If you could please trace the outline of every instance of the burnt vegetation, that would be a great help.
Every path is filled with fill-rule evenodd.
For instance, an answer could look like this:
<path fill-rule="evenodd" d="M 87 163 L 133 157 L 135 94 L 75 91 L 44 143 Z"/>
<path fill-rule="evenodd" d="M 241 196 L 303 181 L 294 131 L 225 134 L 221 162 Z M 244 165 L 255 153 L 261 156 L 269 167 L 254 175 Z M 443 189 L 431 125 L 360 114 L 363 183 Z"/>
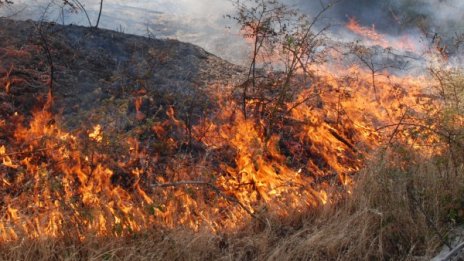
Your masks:
<path fill-rule="evenodd" d="M 346 43 L 334 42 L 329 36 L 329 27 L 321 19 L 336 3 L 321 3 L 314 16 L 304 15 L 277 0 L 257 0 L 235 1 L 236 13 L 226 16 L 238 24 L 250 48 L 250 62 L 244 67 L 231 64 L 195 46 L 173 40 L 161 40 L 98 29 L 105 1 L 101 0 L 95 25 L 80 1 L 61 1 L 59 6 L 85 15 L 90 27 L 41 22 L 0 20 L 0 239 L 0 258 L 15 260 L 121 259 L 126 260 L 203 260 L 208 259 L 269 260 L 413 260 L 433 257 L 442 247 L 455 248 L 453 231 L 464 222 L 463 130 L 464 74 L 459 66 L 451 66 L 447 56 L 432 43 L 426 53 L 435 62 L 418 75 L 408 76 L 411 49 L 404 52 L 386 46 L 386 41 L 373 29 L 351 24 L 356 33 L 374 43 L 368 47 L 361 41 Z M 0 5 L 13 4 L 9 1 L 0 1 Z"/>

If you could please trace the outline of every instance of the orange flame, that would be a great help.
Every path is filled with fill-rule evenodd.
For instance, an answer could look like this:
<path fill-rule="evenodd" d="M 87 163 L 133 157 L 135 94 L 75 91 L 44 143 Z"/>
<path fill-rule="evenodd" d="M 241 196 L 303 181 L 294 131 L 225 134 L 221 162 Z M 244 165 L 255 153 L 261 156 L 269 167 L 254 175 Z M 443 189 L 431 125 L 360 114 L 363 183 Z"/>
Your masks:
<path fill-rule="evenodd" d="M 408 35 L 403 35 L 397 38 L 393 38 L 377 32 L 374 25 L 371 27 L 367 27 L 360 25 L 358 21 L 354 17 L 350 17 L 345 27 L 352 32 L 362 37 L 366 40 L 368 44 L 372 45 L 376 45 L 380 46 L 384 48 L 392 48 L 398 50 L 414 52 L 418 52 L 422 47 Z"/>
<path fill-rule="evenodd" d="M 332 69 L 321 67 L 312 69 L 317 72 L 312 87 L 301 92 L 295 101 L 287 104 L 288 117 L 277 133 L 266 137 L 263 123 L 242 116 L 235 101 L 223 98 L 223 92 L 233 86 L 221 86 L 221 93 L 214 93 L 211 88 L 211 96 L 217 97 L 219 108 L 213 117 L 205 119 L 190 129 L 180 118 L 173 107 L 167 108 L 165 119 L 151 124 L 152 142 L 145 144 L 134 137 L 108 142 L 107 126 L 96 125 L 90 130 L 84 131 L 85 135 L 64 131 L 49 110 L 37 110 L 28 124 L 0 120 L 0 128 L 16 123 L 8 143 L 0 146 L 0 176 L 2 200 L 0 211 L 0 242 L 24 238 L 58 237 L 71 234 L 83 239 L 92 236 L 123 236 L 154 226 L 162 228 L 187 227 L 195 230 L 204 229 L 225 231 L 237 229 L 256 215 L 267 213 L 283 217 L 337 201 L 340 191 L 349 191 L 355 174 L 362 168 L 365 158 L 369 158 L 369 152 L 395 139 L 415 147 L 435 143 L 438 139 L 433 134 L 422 140 L 407 133 L 393 133 L 387 128 L 380 128 L 403 119 L 406 114 L 420 115 L 425 112 L 430 113 L 434 107 L 430 92 L 424 92 L 423 82 L 431 82 L 425 78 L 388 75 L 378 78 L 379 99 L 373 99 L 374 95 L 370 82 L 370 74 L 356 67 Z M 194 152 L 181 153 L 186 147 L 196 145 L 206 152 Z M 135 99 L 136 111 L 140 113 L 141 99 Z M 369 31 L 373 40 L 378 36 Z"/>

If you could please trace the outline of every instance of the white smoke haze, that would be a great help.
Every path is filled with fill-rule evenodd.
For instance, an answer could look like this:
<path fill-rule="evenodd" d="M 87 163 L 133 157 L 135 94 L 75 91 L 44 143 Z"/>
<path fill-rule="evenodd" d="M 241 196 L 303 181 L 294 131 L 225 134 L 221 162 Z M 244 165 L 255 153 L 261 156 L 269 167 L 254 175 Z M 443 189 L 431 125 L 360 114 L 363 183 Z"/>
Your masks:
<path fill-rule="evenodd" d="M 196 44 L 217 55 L 237 63 L 242 63 L 246 53 L 245 43 L 238 34 L 238 30 L 230 30 L 225 28 L 235 26 L 232 22 L 224 18 L 225 14 L 233 13 L 233 7 L 231 2 L 227 0 L 217 0 L 213 1 L 207 0 L 141 0 L 137 1 L 115 0 L 105 0 L 103 13 L 101 18 L 100 27 L 132 34 L 145 35 L 149 32 L 153 37 L 176 39 Z M 46 19 L 57 22 L 62 23 L 60 6 L 61 0 L 15 0 L 14 5 L 7 8 L 0 9 L 0 16 L 9 16 L 14 14 L 13 18 L 23 20 L 39 20 L 47 9 Z M 99 0 L 79 0 L 85 7 L 93 24 L 98 14 Z M 65 24 L 89 25 L 85 14 L 73 14 L 65 11 Z M 48 6 L 51 1 L 52 5 Z"/>
<path fill-rule="evenodd" d="M 121 31 L 132 34 L 145 35 L 149 32 L 154 36 L 160 38 L 172 38 L 196 44 L 217 55 L 236 63 L 243 63 L 247 53 L 246 45 L 239 35 L 237 26 L 231 21 L 224 18 L 224 14 L 233 14 L 234 10 L 231 0 L 140 0 L 136 1 L 118 0 L 105 0 L 101 27 Z M 375 25 L 376 31 L 386 35 L 388 40 L 409 35 L 412 40 L 418 43 L 431 40 L 426 38 L 438 33 L 445 41 L 452 42 L 451 38 L 460 33 L 464 32 L 464 0 L 342 0 L 327 12 L 319 22 L 321 26 L 328 24 L 332 25 L 330 34 L 339 39 L 352 40 L 357 38 L 352 34 L 346 31 L 345 25 L 352 16 L 363 26 L 368 27 Z M 7 9 L 0 10 L 0 15 L 6 15 L 18 12 L 15 18 L 39 20 L 50 0 L 15 0 L 15 5 Z M 282 2 L 312 16 L 322 8 L 320 0 L 282 0 Z M 81 0 L 87 10 L 92 21 L 96 20 L 100 0 Z M 89 25 L 83 13 L 78 15 L 66 13 L 64 21 L 69 24 Z M 57 3 L 48 9 L 47 19 L 61 23 L 62 19 L 58 6 L 61 0 L 53 0 Z M 424 27 L 429 36 L 421 35 Z M 327 4 L 331 0 L 321 0 Z"/>

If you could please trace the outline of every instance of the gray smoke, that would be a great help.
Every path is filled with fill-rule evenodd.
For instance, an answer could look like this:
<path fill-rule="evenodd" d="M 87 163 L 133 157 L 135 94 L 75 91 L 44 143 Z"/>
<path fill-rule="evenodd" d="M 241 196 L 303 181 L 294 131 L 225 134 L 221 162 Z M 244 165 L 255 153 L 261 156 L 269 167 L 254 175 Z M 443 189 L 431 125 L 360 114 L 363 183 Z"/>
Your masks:
<path fill-rule="evenodd" d="M 380 32 L 395 35 L 417 28 L 428 33 L 436 33 L 445 36 L 450 36 L 464 31 L 464 0 L 342 0 L 333 7 L 326 15 L 332 20 L 341 25 L 347 22 L 350 17 L 355 17 L 360 24 L 367 26 L 375 25 L 376 29 Z M 298 0 L 298 4 L 305 12 L 314 14 L 320 7 L 320 0 Z"/>
<path fill-rule="evenodd" d="M 119 0 L 105 0 L 104 10 L 101 25 L 109 29 L 122 30 L 127 33 L 145 34 L 149 28 L 155 36 L 160 38 L 167 37 L 195 43 L 218 55 L 238 63 L 244 54 L 236 51 L 246 49 L 231 22 L 224 19 L 222 15 L 234 13 L 231 0 L 139 0 L 135 1 Z M 374 25 L 378 32 L 393 36 L 417 34 L 425 32 L 431 37 L 438 33 L 445 41 L 451 42 L 452 37 L 464 31 L 464 0 L 342 0 L 330 9 L 319 22 L 320 26 L 332 24 L 332 29 L 341 36 L 345 36 L 344 26 L 350 17 L 354 17 L 361 25 L 368 26 Z M 20 19 L 37 19 L 41 16 L 45 5 L 51 1 L 59 2 L 62 0 L 15 0 L 15 9 L 21 11 L 17 16 Z M 321 9 L 321 1 L 326 3 L 334 0 L 281 0 L 282 2 L 312 16 Z M 92 20 L 97 16 L 99 0 L 80 0 L 86 7 Z M 68 14 L 65 22 L 86 25 L 86 19 L 81 15 Z M 58 12 L 49 11 L 49 19 L 60 21 Z M 233 30 L 225 30 L 226 26 L 232 26 Z"/>

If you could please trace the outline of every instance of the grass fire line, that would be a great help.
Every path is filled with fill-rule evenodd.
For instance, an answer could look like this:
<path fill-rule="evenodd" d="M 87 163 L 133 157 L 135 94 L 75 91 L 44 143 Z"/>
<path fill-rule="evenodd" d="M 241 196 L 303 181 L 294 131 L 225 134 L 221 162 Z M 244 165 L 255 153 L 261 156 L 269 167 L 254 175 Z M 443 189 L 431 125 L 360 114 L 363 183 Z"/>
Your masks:
<path fill-rule="evenodd" d="M 464 222 L 462 199 L 464 184 L 462 152 L 464 135 L 463 120 L 464 75 L 440 46 L 433 45 L 427 49 L 408 37 L 390 37 L 349 18 L 345 28 L 361 40 L 354 43 L 336 42 L 323 37 L 327 28 L 315 33 L 315 24 L 331 5 L 324 6 L 314 20 L 309 20 L 275 1 L 257 1 L 255 10 L 240 5 L 237 20 L 254 54 L 248 68 L 233 65 L 195 46 L 172 40 L 156 40 L 96 28 L 4 20 L 0 38 L 9 40 L 0 44 L 0 232 L 0 259 L 60 259 L 236 260 L 358 260 L 431 258 L 444 245 L 454 254 L 459 254 L 451 232 Z M 431 65 L 419 73 L 405 69 L 412 56 L 421 56 L 421 61 Z M 39 36 L 35 41 L 13 32 L 13 26 Z M 265 3 L 275 7 L 271 13 Z"/>

